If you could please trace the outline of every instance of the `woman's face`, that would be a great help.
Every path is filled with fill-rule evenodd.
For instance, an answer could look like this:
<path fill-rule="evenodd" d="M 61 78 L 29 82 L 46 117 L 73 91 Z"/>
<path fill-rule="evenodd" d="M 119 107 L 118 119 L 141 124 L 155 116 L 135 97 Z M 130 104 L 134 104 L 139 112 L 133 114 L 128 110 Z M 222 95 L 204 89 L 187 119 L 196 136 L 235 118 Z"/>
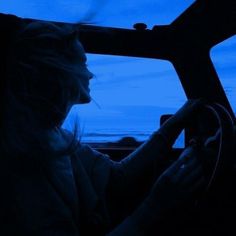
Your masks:
<path fill-rule="evenodd" d="M 84 104 L 84 103 L 88 103 L 91 101 L 89 83 L 92 78 L 93 78 L 93 74 L 88 70 L 86 63 L 87 58 L 86 57 L 85 52 L 80 42 L 78 40 L 77 42 L 77 46 L 76 50 L 77 56 L 76 55 L 75 67 L 76 73 L 78 76 L 79 91 L 79 95 L 75 103 Z"/>

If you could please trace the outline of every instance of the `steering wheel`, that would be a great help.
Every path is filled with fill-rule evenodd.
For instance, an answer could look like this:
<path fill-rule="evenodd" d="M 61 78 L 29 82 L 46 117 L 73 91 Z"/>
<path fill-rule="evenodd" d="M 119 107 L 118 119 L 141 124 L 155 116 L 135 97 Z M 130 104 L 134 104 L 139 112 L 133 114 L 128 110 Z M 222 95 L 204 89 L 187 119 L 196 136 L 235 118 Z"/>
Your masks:
<path fill-rule="evenodd" d="M 195 118 L 192 126 L 192 130 L 190 130 L 195 138 L 192 140 L 197 140 L 196 142 L 200 149 L 203 148 L 206 154 L 201 157 L 201 160 L 207 182 L 206 190 L 207 194 L 218 194 L 222 193 L 222 191 L 228 185 L 230 176 L 232 172 L 234 163 L 234 157 L 233 153 L 234 149 L 234 122 L 231 116 L 225 107 L 217 103 L 211 104 L 204 104 L 198 117 Z"/>
<path fill-rule="evenodd" d="M 235 141 L 234 132 L 234 120 L 225 107 L 217 103 L 210 104 L 204 104 L 198 115 L 193 120 L 190 124 L 188 131 L 190 145 L 196 145 L 200 152 L 199 155 L 204 171 L 204 175 L 206 180 L 206 186 L 204 190 L 196 200 L 194 206 L 187 215 L 184 227 L 188 225 L 187 233 L 193 231 L 201 233 L 209 230 L 210 234 L 213 235 L 219 230 L 223 230 L 225 226 L 228 227 L 229 218 L 227 218 L 231 213 L 231 203 L 234 203 L 235 199 L 234 188 L 234 166 L 235 162 L 234 157 L 234 145 Z M 193 140 L 197 144 L 192 144 Z"/>
<path fill-rule="evenodd" d="M 231 195 L 234 178 L 233 179 L 234 163 L 234 121 L 233 119 L 225 107 L 217 103 L 204 103 L 200 109 L 198 114 L 194 116 L 185 129 L 188 145 L 195 145 L 195 147 L 199 152 L 200 161 L 203 167 L 206 184 L 204 191 L 196 198 L 192 199 L 193 205 L 190 209 L 183 208 L 182 215 L 179 220 L 175 220 L 174 224 L 170 230 L 173 235 L 177 232 L 181 232 L 181 235 L 197 235 L 208 232 L 207 235 L 214 235 L 221 226 L 225 224 L 227 228 L 228 217 L 225 216 L 229 215 L 230 201 L 234 202 L 235 200 Z M 222 224 L 223 218 L 227 219 Z"/>

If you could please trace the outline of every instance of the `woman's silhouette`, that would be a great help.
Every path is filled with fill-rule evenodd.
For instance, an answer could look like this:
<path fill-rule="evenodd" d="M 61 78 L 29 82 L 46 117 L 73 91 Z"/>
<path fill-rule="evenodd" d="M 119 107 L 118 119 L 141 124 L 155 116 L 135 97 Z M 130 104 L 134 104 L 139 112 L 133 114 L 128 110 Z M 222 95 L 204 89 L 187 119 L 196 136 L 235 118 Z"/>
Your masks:
<path fill-rule="evenodd" d="M 86 103 L 90 101 L 89 81 L 93 76 L 86 66 L 86 57 L 74 26 L 41 21 L 23 22 L 17 24 L 18 30 L 4 42 L 2 52 L 1 82 L 2 86 L 0 152 L 1 198 L 0 196 L 1 235 L 58 235 L 146 235 L 149 230 L 159 231 L 157 224 L 169 218 L 174 211 L 179 207 L 188 203 L 203 184 L 202 170 L 193 147 L 187 148 L 180 156 L 178 160 L 165 170 L 157 167 L 164 160 L 174 141 L 182 129 L 186 121 L 197 109 L 200 101 L 189 101 L 139 148 L 119 162 L 114 162 L 107 156 L 98 152 L 76 140 L 76 136 L 60 128 L 72 104 Z M 12 17 L 12 23 L 21 19 L 4 15 L 0 17 Z M 142 185 L 150 187 L 142 189 Z"/>

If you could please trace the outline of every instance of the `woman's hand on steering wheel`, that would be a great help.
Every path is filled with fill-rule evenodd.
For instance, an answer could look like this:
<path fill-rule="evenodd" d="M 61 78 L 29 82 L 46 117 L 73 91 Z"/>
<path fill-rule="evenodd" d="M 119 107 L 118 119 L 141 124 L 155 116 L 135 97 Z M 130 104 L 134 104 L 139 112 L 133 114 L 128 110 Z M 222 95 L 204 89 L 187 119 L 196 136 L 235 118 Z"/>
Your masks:
<path fill-rule="evenodd" d="M 194 147 L 188 147 L 183 151 L 178 160 L 173 163 L 157 180 L 153 187 L 149 196 L 147 199 L 148 204 L 153 208 L 166 214 L 171 210 L 187 204 L 191 202 L 196 198 L 197 193 L 199 193 L 204 189 L 205 185 L 205 180 L 202 167 L 198 157 L 199 153 Z"/>

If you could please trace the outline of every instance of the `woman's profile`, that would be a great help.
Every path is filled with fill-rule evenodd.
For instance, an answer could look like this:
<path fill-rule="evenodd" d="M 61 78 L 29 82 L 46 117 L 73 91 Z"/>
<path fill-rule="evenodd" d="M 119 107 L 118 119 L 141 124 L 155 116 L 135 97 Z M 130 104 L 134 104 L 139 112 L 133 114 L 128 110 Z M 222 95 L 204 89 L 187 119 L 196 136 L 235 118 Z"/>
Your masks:
<path fill-rule="evenodd" d="M 159 163 L 164 159 L 187 120 L 197 109 L 200 101 L 189 101 L 171 118 L 143 144 L 139 148 L 119 162 L 112 161 L 109 157 L 76 140 L 76 134 L 71 134 L 60 127 L 72 105 L 90 102 L 89 82 L 93 75 L 86 66 L 86 57 L 83 47 L 80 42 L 77 30 L 73 25 L 59 25 L 51 22 L 35 21 L 20 24 L 19 28 L 10 41 L 5 41 L 7 48 L 2 56 L 5 60 L 1 70 L 2 95 L 0 148 L 1 156 L 0 164 L 1 182 L 1 235 L 44 235 L 65 235 L 69 236 L 88 235 L 148 235 L 148 231 L 153 230 L 158 233 L 158 224 L 169 217 L 175 209 L 191 200 L 196 191 L 202 187 L 204 180 L 201 167 L 193 147 L 187 148 L 180 156 L 178 160 L 165 170 L 157 171 Z M 151 188 L 143 190 L 140 186 L 142 182 Z"/>

